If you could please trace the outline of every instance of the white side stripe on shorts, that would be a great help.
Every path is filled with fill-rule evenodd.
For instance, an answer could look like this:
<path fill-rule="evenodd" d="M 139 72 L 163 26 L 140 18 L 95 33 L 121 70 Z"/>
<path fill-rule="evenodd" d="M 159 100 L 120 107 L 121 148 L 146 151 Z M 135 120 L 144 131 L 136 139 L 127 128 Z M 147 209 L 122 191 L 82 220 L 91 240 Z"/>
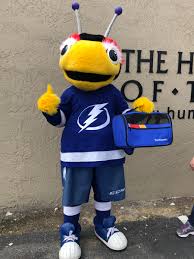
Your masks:
<path fill-rule="evenodd" d="M 61 153 L 61 161 L 66 162 L 92 162 L 105 161 L 112 160 L 121 159 L 125 157 L 125 154 L 123 150 L 112 150 L 110 151 L 101 151 L 83 152 L 77 152 L 65 153 Z"/>

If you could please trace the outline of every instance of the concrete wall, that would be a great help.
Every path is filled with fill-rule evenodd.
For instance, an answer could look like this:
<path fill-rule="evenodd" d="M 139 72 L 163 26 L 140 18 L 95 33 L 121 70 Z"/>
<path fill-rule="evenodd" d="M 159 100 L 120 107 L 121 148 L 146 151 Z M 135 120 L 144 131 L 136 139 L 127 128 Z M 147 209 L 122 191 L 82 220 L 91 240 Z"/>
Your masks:
<path fill-rule="evenodd" d="M 70 10 L 71 1 L 54 0 L 1 0 L 0 13 L 0 33 L 1 37 L 0 58 L 0 158 L 0 208 L 13 207 L 24 209 L 40 205 L 44 207 L 56 206 L 60 201 L 61 190 L 59 164 L 59 138 L 62 131 L 48 125 L 36 108 L 36 100 L 44 91 L 48 82 L 52 83 L 57 93 L 60 94 L 67 85 L 58 67 L 59 49 L 60 42 L 72 32 L 76 30 L 74 13 Z M 100 0 L 81 0 L 81 7 L 82 24 L 85 31 L 95 33 L 103 33 L 112 17 L 113 8 L 121 3 L 125 11 L 115 26 L 111 36 L 118 40 L 123 49 L 143 50 L 143 55 L 148 56 L 150 50 L 164 50 L 169 52 L 165 57 L 166 63 L 163 67 L 169 69 L 168 74 L 148 74 L 148 65 L 142 65 L 142 73 L 137 73 L 136 58 L 136 52 L 131 58 L 131 73 L 125 73 L 125 65 L 116 85 L 120 88 L 125 81 L 132 79 L 141 82 L 144 90 L 144 94 L 152 98 L 153 94 L 153 80 L 160 80 L 165 81 L 162 91 L 158 96 L 157 108 L 165 112 L 168 106 L 174 109 L 193 109 L 194 103 L 190 103 L 191 87 L 185 83 L 194 77 L 188 74 L 188 66 L 185 65 L 182 75 L 177 75 L 177 51 L 183 51 L 187 60 L 194 45 L 194 0 L 140 0 L 136 1 Z M 176 120 L 174 122 L 174 145 L 166 148 L 136 150 L 134 157 L 127 157 L 126 173 L 127 199 L 155 199 L 167 196 L 187 196 L 194 195 L 194 175 L 188 170 L 188 162 L 194 153 L 194 119 Z M 133 87 L 128 87 L 126 91 L 127 96 L 135 96 L 136 92 Z M 181 91 L 175 97 L 171 92 L 174 87 Z M 156 70 L 156 56 L 154 56 L 154 73 Z"/>

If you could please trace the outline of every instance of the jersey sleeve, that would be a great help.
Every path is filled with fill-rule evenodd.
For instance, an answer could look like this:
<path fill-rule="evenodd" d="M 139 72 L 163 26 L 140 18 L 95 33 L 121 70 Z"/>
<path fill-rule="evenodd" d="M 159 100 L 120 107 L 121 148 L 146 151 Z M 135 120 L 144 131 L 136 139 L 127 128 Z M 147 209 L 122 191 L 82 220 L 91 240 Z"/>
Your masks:
<path fill-rule="evenodd" d="M 116 115 L 121 114 L 126 110 L 129 109 L 129 105 L 128 104 L 124 98 L 119 90 L 115 88 L 115 97 L 116 101 L 115 99 L 116 105 Z"/>
<path fill-rule="evenodd" d="M 49 123 L 52 125 L 60 128 L 65 126 L 66 122 L 71 114 L 72 106 L 72 102 L 71 104 L 72 95 L 70 90 L 68 89 L 64 91 L 61 97 L 61 101 L 56 114 L 52 116 L 48 115 L 49 114 L 43 113 L 43 114 Z"/>

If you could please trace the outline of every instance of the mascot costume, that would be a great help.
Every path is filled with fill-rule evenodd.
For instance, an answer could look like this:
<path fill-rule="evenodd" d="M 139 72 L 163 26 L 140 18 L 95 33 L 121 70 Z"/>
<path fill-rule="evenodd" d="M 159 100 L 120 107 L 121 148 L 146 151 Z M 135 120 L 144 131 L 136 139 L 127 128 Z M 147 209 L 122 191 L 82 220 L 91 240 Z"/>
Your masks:
<path fill-rule="evenodd" d="M 110 83 L 118 77 L 121 70 L 121 66 L 123 62 L 121 49 L 116 42 L 108 36 L 115 19 L 123 12 L 121 7 L 116 8 L 114 16 L 104 35 L 97 35 L 82 33 L 79 16 L 79 3 L 73 3 L 72 7 L 76 15 L 78 27 L 78 33 L 74 33 L 62 42 L 60 49 L 60 58 L 59 65 L 63 73 L 65 78 L 71 85 L 70 87 L 65 90 L 60 98 L 55 93 L 49 84 L 47 90 L 38 100 L 38 108 L 43 114 L 48 122 L 54 126 L 59 127 L 64 127 L 61 142 L 61 166 L 63 190 L 63 202 L 64 224 L 60 226 L 61 246 L 58 257 L 61 259 L 77 259 L 81 257 L 80 238 L 81 227 L 79 221 L 81 205 L 88 202 L 90 191 L 93 187 L 94 195 L 94 203 L 96 214 L 94 218 L 95 236 L 111 249 L 119 251 L 127 248 L 127 240 L 124 234 L 115 227 L 116 218 L 111 213 L 111 202 L 123 200 L 125 196 L 124 168 L 125 154 L 124 150 L 117 148 L 114 143 L 112 124 L 113 117 L 122 113 L 129 108 L 127 103 L 117 88 Z M 133 105 L 140 111 L 148 113 L 153 111 L 153 103 L 146 98 L 143 97 L 136 100 Z"/>

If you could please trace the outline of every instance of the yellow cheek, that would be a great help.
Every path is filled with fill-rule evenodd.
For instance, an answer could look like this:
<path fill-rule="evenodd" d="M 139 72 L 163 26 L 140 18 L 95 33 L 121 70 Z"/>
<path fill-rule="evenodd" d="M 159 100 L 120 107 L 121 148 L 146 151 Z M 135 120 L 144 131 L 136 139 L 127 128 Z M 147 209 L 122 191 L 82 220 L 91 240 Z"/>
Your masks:
<path fill-rule="evenodd" d="M 121 64 L 116 64 L 112 63 L 112 62 L 108 56 L 104 47 L 101 42 L 81 41 L 79 41 L 69 49 L 67 53 L 63 56 L 60 57 L 60 60 L 59 65 L 62 70 L 75 71 L 83 72 L 88 73 L 102 74 L 109 75 L 117 75 L 119 71 L 120 65 Z"/>
<path fill-rule="evenodd" d="M 60 57 L 59 64 L 60 67 L 64 73 L 65 79 L 73 85 L 83 90 L 88 91 L 96 90 L 109 84 L 113 81 L 115 77 L 119 72 L 120 68 L 120 64 L 114 64 L 110 59 L 107 54 L 105 49 L 101 42 L 94 42 L 82 40 L 76 43 L 68 50 L 66 54 Z M 68 77 L 66 71 L 71 71 L 85 73 L 97 74 L 102 75 L 107 75 L 111 77 L 108 80 L 99 82 L 94 82 L 74 80 L 74 79 Z"/>

